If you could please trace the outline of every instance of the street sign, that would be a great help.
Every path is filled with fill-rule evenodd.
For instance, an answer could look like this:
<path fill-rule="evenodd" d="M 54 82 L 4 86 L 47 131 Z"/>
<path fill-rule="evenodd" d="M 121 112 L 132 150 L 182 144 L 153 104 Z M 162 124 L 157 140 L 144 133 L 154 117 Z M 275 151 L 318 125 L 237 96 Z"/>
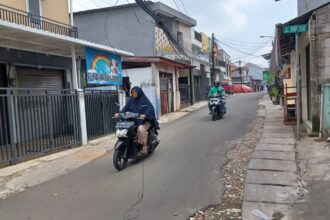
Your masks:
<path fill-rule="evenodd" d="M 285 26 L 283 28 L 283 33 L 286 34 L 301 33 L 307 32 L 308 30 L 308 24 L 299 24 L 301 25 Z"/>

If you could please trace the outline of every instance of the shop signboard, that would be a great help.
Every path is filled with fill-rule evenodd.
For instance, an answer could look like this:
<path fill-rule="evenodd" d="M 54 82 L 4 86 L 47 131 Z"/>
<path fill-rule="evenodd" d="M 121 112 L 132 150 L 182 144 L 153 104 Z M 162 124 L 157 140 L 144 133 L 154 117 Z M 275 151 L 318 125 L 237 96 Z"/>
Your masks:
<path fill-rule="evenodd" d="M 284 26 L 283 29 L 283 33 L 286 34 L 292 34 L 303 33 L 308 31 L 308 25 L 306 24 L 298 24 L 300 25 Z"/>

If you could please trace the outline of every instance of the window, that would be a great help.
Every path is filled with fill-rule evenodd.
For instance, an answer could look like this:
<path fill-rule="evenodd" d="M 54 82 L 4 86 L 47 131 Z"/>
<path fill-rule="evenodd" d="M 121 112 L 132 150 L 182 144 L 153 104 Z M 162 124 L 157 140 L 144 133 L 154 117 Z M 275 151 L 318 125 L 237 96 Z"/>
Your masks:
<path fill-rule="evenodd" d="M 183 33 L 179 31 L 177 33 L 177 40 L 180 45 L 183 45 Z"/>
<path fill-rule="evenodd" d="M 33 15 L 39 16 L 41 15 L 40 10 L 40 4 L 39 0 L 28 0 L 29 12 L 30 13 Z"/>
<path fill-rule="evenodd" d="M 40 0 L 28 0 L 28 7 L 30 15 L 29 14 L 31 23 L 38 24 L 40 24 L 41 9 L 40 6 Z"/>

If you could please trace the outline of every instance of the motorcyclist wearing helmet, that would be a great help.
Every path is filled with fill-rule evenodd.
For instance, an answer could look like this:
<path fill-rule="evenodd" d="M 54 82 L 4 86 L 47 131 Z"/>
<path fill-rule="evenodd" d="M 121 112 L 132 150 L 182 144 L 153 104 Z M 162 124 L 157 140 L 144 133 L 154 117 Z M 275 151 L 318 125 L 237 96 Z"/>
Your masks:
<path fill-rule="evenodd" d="M 209 97 L 210 97 L 214 95 L 219 95 L 224 96 L 226 94 L 225 91 L 221 85 L 219 81 L 215 81 L 213 87 L 212 86 L 209 93 Z M 208 104 L 209 109 L 210 113 L 211 114 L 212 114 L 212 110 L 210 104 Z"/>

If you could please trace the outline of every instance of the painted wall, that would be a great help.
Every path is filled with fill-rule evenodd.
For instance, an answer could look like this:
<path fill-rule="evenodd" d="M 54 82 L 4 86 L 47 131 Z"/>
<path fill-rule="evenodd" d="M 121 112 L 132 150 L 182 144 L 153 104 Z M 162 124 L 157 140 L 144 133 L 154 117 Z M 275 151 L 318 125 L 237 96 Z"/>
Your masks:
<path fill-rule="evenodd" d="M 313 130 L 318 131 L 320 127 L 320 114 L 322 106 L 321 105 L 321 91 L 320 87 L 324 84 L 330 83 L 330 25 L 330 4 L 320 9 L 315 12 L 315 21 L 312 16 L 309 22 L 310 24 L 310 35 L 311 56 L 312 59 L 311 64 L 311 81 L 312 103 L 312 116 Z"/>
<path fill-rule="evenodd" d="M 152 64 L 151 67 L 130 69 L 124 70 L 125 74 L 130 77 L 130 79 L 132 86 L 139 86 L 148 89 L 149 96 L 146 94 L 152 101 L 154 105 L 158 119 L 161 114 L 159 78 L 159 73 L 164 72 L 169 74 L 173 74 L 173 79 L 172 83 L 173 85 L 174 103 L 174 107 L 175 111 L 180 110 L 180 96 L 178 80 L 179 74 L 179 70 L 174 67 L 169 66 L 160 64 Z M 155 90 L 155 93 L 151 92 Z"/>
<path fill-rule="evenodd" d="M 193 28 L 190 27 L 184 24 L 180 23 L 179 24 L 179 31 L 183 33 L 184 48 L 189 51 L 193 51 L 192 50 L 191 46 L 192 44 L 191 38 L 192 39 L 191 33 Z"/>
<path fill-rule="evenodd" d="M 86 12 L 74 13 L 74 22 L 76 27 L 77 25 L 79 32 L 79 38 L 116 48 L 132 52 L 137 56 L 155 56 L 155 23 L 153 19 L 137 6 L 131 7 L 126 7 L 122 6 L 110 10 L 106 9 L 102 9 Z M 137 15 L 139 19 L 135 19 Z"/>
<path fill-rule="evenodd" d="M 152 68 L 150 67 L 146 67 L 148 68 L 140 68 L 130 69 L 124 70 L 125 74 L 130 77 L 130 82 L 132 83 L 131 87 L 138 86 L 142 87 L 140 86 L 152 85 Z"/>
<path fill-rule="evenodd" d="M 302 105 L 302 117 L 304 121 L 308 121 L 308 106 L 307 97 L 308 99 L 307 90 L 307 84 L 310 82 L 307 82 L 307 72 L 306 53 L 306 48 L 309 44 L 309 41 L 308 34 L 304 33 L 306 34 L 302 34 L 299 39 L 300 46 L 300 50 L 301 70 L 301 85 Z"/>
<path fill-rule="evenodd" d="M 166 65 L 161 64 L 157 64 L 155 67 L 156 75 L 157 73 L 159 77 L 159 72 L 164 72 L 169 74 L 173 74 L 173 82 L 172 80 L 173 85 L 174 103 L 174 110 L 176 111 L 180 109 L 180 95 L 178 79 L 179 77 L 179 70 L 174 67 Z"/>
<path fill-rule="evenodd" d="M 298 16 L 299 16 L 306 13 L 307 12 L 312 10 L 324 4 L 329 2 L 329 0 L 298 0 Z"/>
<path fill-rule="evenodd" d="M 15 8 L 20 10 L 27 11 L 26 2 L 26 0 L 0 0 L 0 4 L 1 4 Z"/>
<path fill-rule="evenodd" d="M 41 14 L 42 16 L 62 23 L 69 24 L 69 15 L 68 0 L 40 0 L 41 8 Z M 27 7 L 28 0 L 0 0 L 0 4 L 1 4 L 12 7 L 21 10 L 28 12 L 28 5 Z"/>
<path fill-rule="evenodd" d="M 158 56 L 174 55 L 176 54 L 175 50 L 171 44 L 170 43 L 164 32 L 161 28 L 157 27 L 155 29 L 155 55 Z"/>
<path fill-rule="evenodd" d="M 68 0 L 40 0 L 41 4 L 42 12 L 42 16 L 65 24 L 70 24 L 69 15 L 69 13 Z"/>

